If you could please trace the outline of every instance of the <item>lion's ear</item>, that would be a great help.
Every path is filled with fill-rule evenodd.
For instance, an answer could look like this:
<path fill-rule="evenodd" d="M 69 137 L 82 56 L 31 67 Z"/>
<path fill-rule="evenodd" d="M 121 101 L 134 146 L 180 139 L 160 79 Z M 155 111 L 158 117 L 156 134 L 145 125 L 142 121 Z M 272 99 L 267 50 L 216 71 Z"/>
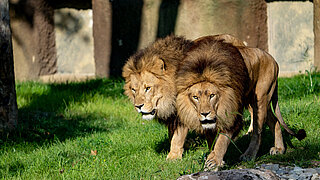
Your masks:
<path fill-rule="evenodd" d="M 158 57 L 154 57 L 154 66 L 156 71 L 159 71 L 160 74 L 164 73 L 166 69 L 166 65 L 163 59 L 162 59 Z"/>

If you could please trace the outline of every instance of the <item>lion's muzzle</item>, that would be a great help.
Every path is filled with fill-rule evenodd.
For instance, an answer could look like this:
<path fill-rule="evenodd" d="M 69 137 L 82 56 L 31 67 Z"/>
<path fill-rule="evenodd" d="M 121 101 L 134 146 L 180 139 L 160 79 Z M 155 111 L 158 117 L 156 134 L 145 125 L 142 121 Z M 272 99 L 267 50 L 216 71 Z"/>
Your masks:
<path fill-rule="evenodd" d="M 155 118 L 156 113 L 156 109 L 153 109 L 150 111 L 149 112 L 145 106 L 145 104 L 140 104 L 142 105 L 135 105 L 135 107 L 137 111 L 138 112 L 142 114 L 142 118 L 146 120 L 151 120 Z"/>
<path fill-rule="evenodd" d="M 217 118 L 215 117 L 211 119 L 206 118 L 201 120 L 200 121 L 201 124 L 204 129 L 214 129 L 216 126 L 216 122 Z"/>
<path fill-rule="evenodd" d="M 156 111 L 154 108 L 151 112 L 142 112 L 141 110 L 142 115 L 155 115 Z"/>
<path fill-rule="evenodd" d="M 153 109 L 153 110 L 149 112 L 145 112 L 141 111 L 142 117 L 143 119 L 147 120 L 151 120 L 155 118 L 156 110 L 157 109 Z"/>

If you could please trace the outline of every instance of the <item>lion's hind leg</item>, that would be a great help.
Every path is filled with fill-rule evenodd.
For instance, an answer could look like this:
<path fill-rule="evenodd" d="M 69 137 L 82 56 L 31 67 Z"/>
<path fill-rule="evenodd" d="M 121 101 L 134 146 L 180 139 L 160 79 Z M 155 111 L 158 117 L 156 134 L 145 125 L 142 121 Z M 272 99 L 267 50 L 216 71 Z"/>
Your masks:
<path fill-rule="evenodd" d="M 268 111 L 267 123 L 270 129 L 271 130 L 274 137 L 274 148 L 273 146 L 270 150 L 270 154 L 272 155 L 279 154 L 283 154 L 285 151 L 285 147 L 283 141 L 283 140 L 280 123 L 279 122 L 273 113 L 270 107 Z"/>
<path fill-rule="evenodd" d="M 253 127 L 251 139 L 249 146 L 245 152 L 245 153 L 240 156 L 240 159 L 243 161 L 249 161 L 255 159 L 261 143 L 261 139 L 262 127 L 264 123 L 266 117 L 267 111 L 266 109 L 258 108 L 259 107 L 258 104 L 255 104 L 251 106 L 253 109 Z M 259 117 L 258 115 L 259 113 Z"/>
<path fill-rule="evenodd" d="M 271 130 L 275 140 L 274 143 L 274 148 L 273 146 L 270 150 L 270 154 L 273 155 L 278 154 L 282 154 L 285 152 L 285 148 L 282 135 L 280 122 L 279 122 L 278 118 L 282 118 L 279 108 L 278 102 L 277 85 L 277 83 L 272 97 L 271 102 L 269 106 L 268 111 L 267 123 L 270 129 Z"/>
<path fill-rule="evenodd" d="M 256 91 L 255 97 L 255 101 L 251 104 L 250 104 L 253 110 L 253 129 L 251 139 L 249 146 L 243 155 L 241 155 L 240 159 L 245 161 L 249 161 L 250 160 L 255 159 L 256 156 L 260 147 L 261 141 L 262 132 L 264 123 L 267 121 L 268 115 L 268 109 L 270 109 L 271 108 L 267 106 L 271 101 L 272 96 L 273 96 L 276 85 L 276 84 L 271 81 L 266 80 L 266 81 L 261 80 L 261 81 L 257 83 L 256 89 L 259 89 L 259 91 Z"/>

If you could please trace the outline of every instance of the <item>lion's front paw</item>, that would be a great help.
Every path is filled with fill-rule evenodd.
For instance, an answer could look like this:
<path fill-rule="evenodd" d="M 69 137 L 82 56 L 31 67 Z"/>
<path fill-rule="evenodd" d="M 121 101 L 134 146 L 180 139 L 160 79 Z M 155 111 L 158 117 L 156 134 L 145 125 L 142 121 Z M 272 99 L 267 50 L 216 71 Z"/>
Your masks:
<path fill-rule="evenodd" d="M 206 160 L 204 168 L 204 171 L 217 171 L 222 167 L 223 167 L 225 163 L 226 162 L 222 161 L 219 163 L 218 163 L 213 159 L 209 159 L 207 160 Z"/>
<path fill-rule="evenodd" d="M 284 150 L 285 151 L 283 148 L 272 147 L 270 150 L 270 155 L 283 154 L 284 154 Z"/>
<path fill-rule="evenodd" d="M 182 159 L 182 152 L 171 152 L 171 150 L 167 156 L 166 160 L 171 160 Z"/>

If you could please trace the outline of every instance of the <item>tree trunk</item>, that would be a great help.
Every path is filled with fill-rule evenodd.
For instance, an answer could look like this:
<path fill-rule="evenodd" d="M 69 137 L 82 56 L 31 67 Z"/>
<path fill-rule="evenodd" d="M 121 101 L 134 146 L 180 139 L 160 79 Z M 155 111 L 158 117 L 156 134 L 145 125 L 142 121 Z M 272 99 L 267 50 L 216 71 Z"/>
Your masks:
<path fill-rule="evenodd" d="M 14 72 L 13 61 L 13 54 L 12 45 L 10 24 L 9 11 L 9 5 L 8 0 L 0 0 L 0 132 L 4 132 L 6 130 L 11 130 L 15 128 L 17 124 L 18 117 L 18 113 L 16 99 Z"/>
<path fill-rule="evenodd" d="M 94 49 L 94 53 L 95 65 L 96 73 L 95 71 L 96 76 L 101 77 L 109 77 L 110 73 L 109 65 L 110 61 L 111 53 L 111 44 L 112 22 L 112 6 L 110 1 L 106 0 L 92 0 L 93 20 L 93 27 Z"/>

